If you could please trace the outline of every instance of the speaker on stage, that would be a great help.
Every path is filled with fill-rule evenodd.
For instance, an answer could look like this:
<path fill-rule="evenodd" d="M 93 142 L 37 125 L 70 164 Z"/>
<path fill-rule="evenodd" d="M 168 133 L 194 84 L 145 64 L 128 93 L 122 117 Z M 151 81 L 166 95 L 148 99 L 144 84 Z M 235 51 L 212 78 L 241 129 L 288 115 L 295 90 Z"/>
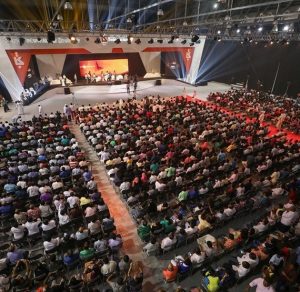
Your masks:
<path fill-rule="evenodd" d="M 121 80 L 116 80 L 115 83 L 115 85 L 121 85 Z"/>
<path fill-rule="evenodd" d="M 157 86 L 161 86 L 161 84 L 162 84 L 160 79 L 159 79 L 155 81 L 155 85 Z"/>
<path fill-rule="evenodd" d="M 64 90 L 64 94 L 66 95 L 71 94 L 70 88 L 69 87 L 65 87 Z"/>
<path fill-rule="evenodd" d="M 201 82 L 197 83 L 197 86 L 207 86 L 208 84 L 208 82 L 206 81 L 199 81 Z"/>

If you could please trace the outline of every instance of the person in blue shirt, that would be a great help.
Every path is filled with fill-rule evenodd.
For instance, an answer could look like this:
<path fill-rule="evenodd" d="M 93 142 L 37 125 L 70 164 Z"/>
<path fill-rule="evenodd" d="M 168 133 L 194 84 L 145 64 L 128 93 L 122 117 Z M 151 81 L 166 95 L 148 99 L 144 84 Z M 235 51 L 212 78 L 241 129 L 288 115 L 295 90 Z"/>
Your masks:
<path fill-rule="evenodd" d="M 0 215 L 8 215 L 13 213 L 14 211 L 14 210 L 13 206 L 9 204 L 1 203 L 0 210 Z"/>

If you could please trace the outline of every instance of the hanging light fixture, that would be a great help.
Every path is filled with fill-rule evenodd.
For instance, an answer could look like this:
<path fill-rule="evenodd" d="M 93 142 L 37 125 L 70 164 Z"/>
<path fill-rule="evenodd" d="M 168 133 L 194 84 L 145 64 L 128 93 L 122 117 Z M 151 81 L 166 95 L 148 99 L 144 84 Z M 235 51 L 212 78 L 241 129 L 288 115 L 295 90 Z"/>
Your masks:
<path fill-rule="evenodd" d="M 164 14 L 164 12 L 160 7 L 157 12 L 158 17 L 159 16 L 163 16 Z"/>
<path fill-rule="evenodd" d="M 59 21 L 63 21 L 63 16 L 60 14 L 57 15 L 57 20 Z"/>
<path fill-rule="evenodd" d="M 73 10 L 73 8 L 72 4 L 68 1 L 66 1 L 64 5 L 64 10 Z"/>
<path fill-rule="evenodd" d="M 187 21 L 184 21 L 183 24 L 183 26 L 187 26 L 188 25 Z"/>
<path fill-rule="evenodd" d="M 128 23 L 132 23 L 132 20 L 129 16 L 126 21 Z"/>

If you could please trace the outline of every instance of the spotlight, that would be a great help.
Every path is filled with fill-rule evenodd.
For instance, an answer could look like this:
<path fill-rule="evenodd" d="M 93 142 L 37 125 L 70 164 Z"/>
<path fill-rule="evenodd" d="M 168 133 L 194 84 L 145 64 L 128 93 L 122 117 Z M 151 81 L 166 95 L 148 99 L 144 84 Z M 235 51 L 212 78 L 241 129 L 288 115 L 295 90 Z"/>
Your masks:
<path fill-rule="evenodd" d="M 72 44 L 76 44 L 77 42 L 76 37 L 74 35 L 70 35 L 69 37 L 70 41 Z"/>
<path fill-rule="evenodd" d="M 185 43 L 186 45 L 186 42 L 188 41 L 184 40 L 180 43 L 184 45 Z"/>
<path fill-rule="evenodd" d="M 73 10 L 73 8 L 72 4 L 68 1 L 66 1 L 64 5 L 64 10 Z"/>
<path fill-rule="evenodd" d="M 8 40 L 6 41 L 11 41 L 11 38 L 9 37 L 5 38 Z"/>
<path fill-rule="evenodd" d="M 148 42 L 149 44 L 153 44 L 154 42 L 155 41 L 151 38 Z"/>
<path fill-rule="evenodd" d="M 163 40 L 162 39 L 158 39 L 157 42 L 161 44 L 163 43 Z"/>
<path fill-rule="evenodd" d="M 221 32 L 220 29 L 219 31 L 218 29 L 217 34 L 219 34 L 220 36 Z"/>
<path fill-rule="evenodd" d="M 214 9 L 218 9 L 219 5 L 218 3 L 214 3 L 213 6 Z"/>
<path fill-rule="evenodd" d="M 100 37 L 96 38 L 94 42 L 97 44 L 100 44 L 101 42 L 100 38 L 98 38 Z"/>
<path fill-rule="evenodd" d="M 221 42 L 221 38 L 219 36 L 218 41 L 219 42 Z"/>
<path fill-rule="evenodd" d="M 195 35 L 193 37 L 192 35 L 191 41 L 193 42 L 197 42 L 199 40 L 199 36 Z"/>
<path fill-rule="evenodd" d="M 272 39 L 270 42 L 270 45 L 273 45 L 274 43 L 274 41 Z"/>
<path fill-rule="evenodd" d="M 258 32 L 262 32 L 263 31 L 263 27 L 261 25 L 258 29 Z"/>
<path fill-rule="evenodd" d="M 119 44 L 121 42 L 119 38 L 115 40 L 115 44 Z"/>
<path fill-rule="evenodd" d="M 136 44 L 140 44 L 141 42 L 140 38 L 139 38 L 136 40 L 135 41 Z"/>
<path fill-rule="evenodd" d="M 286 42 L 286 45 L 289 45 L 290 43 L 290 41 L 288 39 Z"/>
<path fill-rule="evenodd" d="M 20 36 L 19 41 L 20 46 L 22 46 L 25 42 L 25 40 L 22 36 L 21 38 Z"/>
<path fill-rule="evenodd" d="M 242 31 L 239 29 L 237 29 L 236 32 L 238 34 Z"/>
<path fill-rule="evenodd" d="M 60 14 L 58 14 L 57 17 L 57 21 L 63 21 L 63 16 Z"/>
<path fill-rule="evenodd" d="M 283 32 L 284 30 L 285 32 L 289 31 L 289 25 L 285 25 L 283 28 Z"/>

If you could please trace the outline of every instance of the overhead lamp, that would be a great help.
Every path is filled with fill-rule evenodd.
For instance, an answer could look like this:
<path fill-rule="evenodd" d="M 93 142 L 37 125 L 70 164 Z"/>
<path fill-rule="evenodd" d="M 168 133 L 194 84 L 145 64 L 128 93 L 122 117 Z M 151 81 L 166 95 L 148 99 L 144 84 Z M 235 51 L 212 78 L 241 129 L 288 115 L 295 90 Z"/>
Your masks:
<path fill-rule="evenodd" d="M 284 33 L 285 32 L 288 32 L 290 27 L 288 26 L 290 25 L 285 25 L 283 28 Z"/>
<path fill-rule="evenodd" d="M 162 44 L 163 42 L 163 40 L 162 39 L 158 39 L 157 42 Z"/>
<path fill-rule="evenodd" d="M 153 38 L 151 38 L 148 42 L 149 44 L 153 44 L 154 42 Z"/>
<path fill-rule="evenodd" d="M 220 36 L 221 32 L 220 29 L 219 31 L 218 29 L 217 34 L 219 34 Z"/>
<path fill-rule="evenodd" d="M 183 26 L 187 26 L 188 25 L 187 21 L 184 21 L 183 24 Z"/>
<path fill-rule="evenodd" d="M 238 28 L 237 30 L 236 30 L 237 35 L 238 34 L 242 31 Z"/>
<path fill-rule="evenodd" d="M 135 42 L 136 44 L 140 44 L 141 42 L 140 38 L 136 39 Z"/>
<path fill-rule="evenodd" d="M 290 41 L 288 39 L 286 42 L 286 45 L 289 45 L 290 43 Z"/>
<path fill-rule="evenodd" d="M 126 21 L 128 23 L 132 23 L 132 20 L 129 16 Z"/>
<path fill-rule="evenodd" d="M 217 2 L 213 4 L 213 9 L 218 9 L 219 5 Z"/>
<path fill-rule="evenodd" d="M 186 45 L 186 42 L 188 41 L 184 40 L 180 43 L 184 45 L 185 43 Z"/>
<path fill-rule="evenodd" d="M 63 21 L 63 16 L 60 14 L 58 14 L 57 17 L 57 21 Z"/>
<path fill-rule="evenodd" d="M 73 44 L 77 43 L 76 37 L 74 35 L 70 35 L 69 38 L 71 43 Z"/>
<path fill-rule="evenodd" d="M 116 39 L 114 43 L 117 44 L 119 44 L 121 42 L 119 38 L 117 39 Z"/>
<path fill-rule="evenodd" d="M 274 23 L 272 30 L 272 32 L 277 33 L 278 31 L 278 24 L 276 23 Z"/>
<path fill-rule="evenodd" d="M 157 16 L 163 16 L 164 14 L 164 12 L 160 7 L 157 11 Z"/>
<path fill-rule="evenodd" d="M 263 31 L 263 27 L 261 25 L 258 29 L 258 32 L 262 32 Z"/>
<path fill-rule="evenodd" d="M 64 5 L 64 10 L 73 10 L 73 8 L 72 4 L 68 1 L 66 1 Z"/>

